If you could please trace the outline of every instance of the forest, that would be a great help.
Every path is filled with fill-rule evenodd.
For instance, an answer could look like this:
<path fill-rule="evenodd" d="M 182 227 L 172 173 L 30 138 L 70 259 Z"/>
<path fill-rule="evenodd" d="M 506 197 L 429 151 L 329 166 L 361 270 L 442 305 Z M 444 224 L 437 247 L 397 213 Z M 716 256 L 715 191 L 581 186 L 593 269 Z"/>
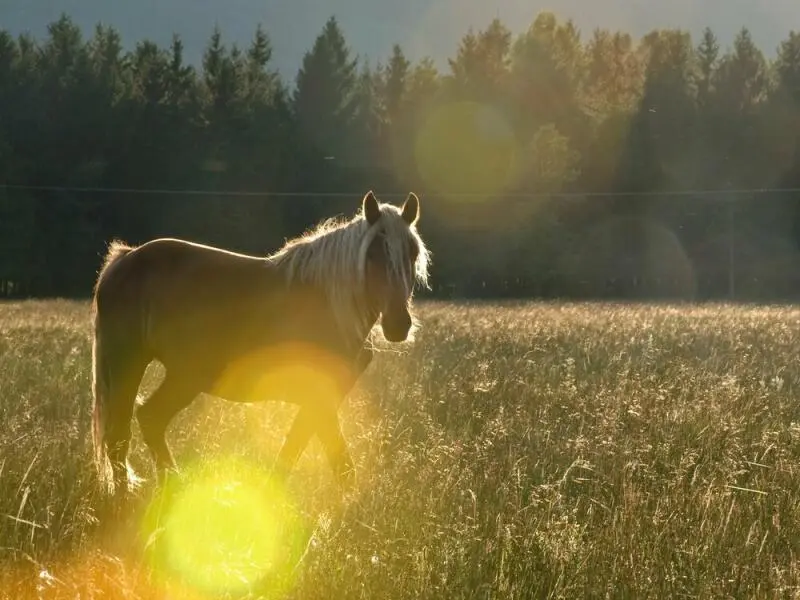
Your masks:
<path fill-rule="evenodd" d="M 212 31 L 200 66 L 186 63 L 179 33 L 167 48 L 142 39 L 128 52 L 114 27 L 99 24 L 89 37 L 66 15 L 50 24 L 45 40 L 0 31 L 0 297 L 88 297 L 106 244 L 114 237 L 136 244 L 157 236 L 175 236 L 265 255 L 325 217 L 352 215 L 370 188 L 381 200 L 399 203 L 410 190 L 422 197 L 421 231 L 433 252 L 432 289 L 425 295 L 445 298 L 516 297 L 775 301 L 800 299 L 800 32 L 793 32 L 774 48 L 757 48 L 745 26 L 725 48 L 709 26 L 697 40 L 686 30 L 657 29 L 638 39 L 623 31 L 579 31 L 570 20 L 543 12 L 517 37 L 499 19 L 466 33 L 444 68 L 427 57 L 413 63 L 396 43 L 381 61 L 354 53 L 333 15 L 312 42 L 293 81 L 285 81 L 274 68 L 268 26 L 256 25 L 248 47 L 228 43 L 220 30 Z"/>

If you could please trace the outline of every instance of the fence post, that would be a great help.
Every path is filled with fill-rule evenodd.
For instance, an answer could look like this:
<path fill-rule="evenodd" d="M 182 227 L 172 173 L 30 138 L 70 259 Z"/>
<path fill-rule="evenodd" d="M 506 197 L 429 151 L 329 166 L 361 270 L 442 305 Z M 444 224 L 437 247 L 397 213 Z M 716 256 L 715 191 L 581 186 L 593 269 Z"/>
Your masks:
<path fill-rule="evenodd" d="M 734 301 L 735 297 L 735 219 L 734 210 L 735 210 L 733 197 L 728 200 L 729 242 L 729 297 L 730 301 Z"/>

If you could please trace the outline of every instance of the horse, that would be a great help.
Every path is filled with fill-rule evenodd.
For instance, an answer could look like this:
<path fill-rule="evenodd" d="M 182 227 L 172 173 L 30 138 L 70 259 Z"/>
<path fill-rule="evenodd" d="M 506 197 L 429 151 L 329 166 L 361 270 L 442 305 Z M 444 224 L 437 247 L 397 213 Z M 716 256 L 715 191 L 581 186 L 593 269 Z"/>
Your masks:
<path fill-rule="evenodd" d="M 379 202 L 371 190 L 363 196 L 359 211 L 349 219 L 328 218 L 267 256 L 253 256 L 177 238 L 157 238 L 134 247 L 116 238 L 109 243 L 95 282 L 92 299 L 92 436 L 98 480 L 108 493 L 128 492 L 141 482 L 128 460 L 134 414 L 160 483 L 171 473 L 179 472 L 165 436 L 170 421 L 204 392 L 235 402 L 253 402 L 277 398 L 300 406 L 273 466 L 276 476 L 287 476 L 313 435 L 318 435 L 338 483 L 345 487 L 354 475 L 354 467 L 338 419 L 338 407 L 372 361 L 377 322 L 387 343 L 411 342 L 419 325 L 411 310 L 415 286 L 428 287 L 429 252 L 417 229 L 420 215 L 420 199 L 411 191 L 401 206 Z M 166 372 L 162 382 L 145 400 L 138 396 L 139 385 L 149 363 L 159 361 Z M 329 385 L 305 385 L 320 371 Z"/>

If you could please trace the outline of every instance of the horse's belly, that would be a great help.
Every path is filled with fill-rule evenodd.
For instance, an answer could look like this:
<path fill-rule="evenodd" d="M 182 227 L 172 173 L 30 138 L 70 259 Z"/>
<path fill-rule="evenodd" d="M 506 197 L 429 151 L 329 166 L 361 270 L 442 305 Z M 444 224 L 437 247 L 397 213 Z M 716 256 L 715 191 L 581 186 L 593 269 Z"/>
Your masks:
<path fill-rule="evenodd" d="M 266 328 L 252 320 L 234 321 L 227 327 L 220 326 L 218 321 L 211 319 L 191 319 L 186 316 L 162 321 L 162 327 L 155 331 L 152 340 L 156 355 L 168 370 L 175 369 L 207 380 L 205 386 L 211 394 L 231 401 L 248 403 L 273 400 L 297 404 L 315 403 L 339 404 L 356 378 L 355 365 L 339 354 L 325 349 L 322 345 L 303 341 L 302 332 L 296 334 L 284 324 L 284 328 Z"/>

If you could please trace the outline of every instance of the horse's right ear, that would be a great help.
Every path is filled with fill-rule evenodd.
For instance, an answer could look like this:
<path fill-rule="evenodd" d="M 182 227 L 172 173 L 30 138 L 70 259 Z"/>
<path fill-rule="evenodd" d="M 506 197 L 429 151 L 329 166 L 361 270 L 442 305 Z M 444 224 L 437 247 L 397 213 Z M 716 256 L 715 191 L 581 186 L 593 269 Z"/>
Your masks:
<path fill-rule="evenodd" d="M 362 201 L 362 210 L 364 217 L 370 225 L 374 224 L 381 215 L 377 199 L 371 189 L 364 197 Z"/>

